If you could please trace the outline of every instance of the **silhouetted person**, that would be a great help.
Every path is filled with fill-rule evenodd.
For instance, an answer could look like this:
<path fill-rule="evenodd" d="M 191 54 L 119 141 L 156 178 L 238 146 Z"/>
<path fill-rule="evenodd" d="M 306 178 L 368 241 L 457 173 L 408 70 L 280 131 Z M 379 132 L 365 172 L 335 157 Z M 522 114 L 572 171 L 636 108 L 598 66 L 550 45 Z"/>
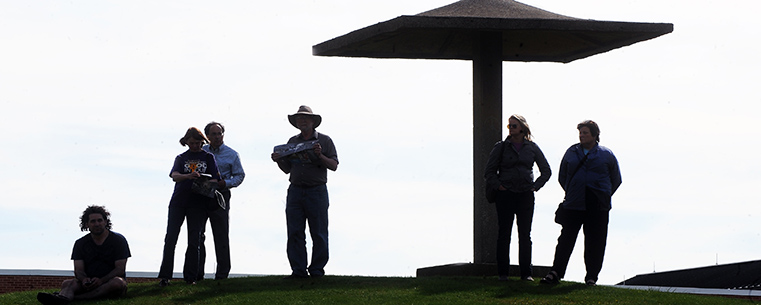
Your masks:
<path fill-rule="evenodd" d="M 110 220 L 110 214 L 103 206 L 88 206 L 80 218 L 80 230 L 91 232 L 76 241 L 74 245 L 71 258 L 74 262 L 74 279 L 65 280 L 60 291 L 53 293 L 38 293 L 37 298 L 42 304 L 65 304 L 75 300 L 92 299 L 121 296 L 127 292 L 126 269 L 127 260 L 131 255 L 127 241 L 121 234 L 111 231 L 112 224 Z"/>
<path fill-rule="evenodd" d="M 289 144 L 317 141 L 311 149 L 281 157 L 278 153 L 273 153 L 271 157 L 283 172 L 290 175 L 290 185 L 288 189 L 286 204 L 287 232 L 288 232 L 287 253 L 292 272 L 286 279 L 305 278 L 310 276 L 317 278 L 324 276 L 324 268 L 328 261 L 328 210 L 329 202 L 327 188 L 327 169 L 335 171 L 338 165 L 338 161 L 336 149 L 330 137 L 316 131 L 322 120 L 321 116 L 313 113 L 310 107 L 300 106 L 298 112 L 287 117 L 292 125 L 300 130 L 300 134 L 294 136 L 287 140 Z M 307 221 L 313 245 L 311 263 L 307 267 L 306 237 L 305 233 Z"/>

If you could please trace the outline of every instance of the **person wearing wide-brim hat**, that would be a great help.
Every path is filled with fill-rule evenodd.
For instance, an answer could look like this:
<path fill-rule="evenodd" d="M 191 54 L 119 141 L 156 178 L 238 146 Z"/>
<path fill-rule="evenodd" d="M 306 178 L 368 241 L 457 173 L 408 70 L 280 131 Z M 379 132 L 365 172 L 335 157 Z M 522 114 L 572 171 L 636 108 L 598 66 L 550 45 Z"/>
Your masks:
<path fill-rule="evenodd" d="M 327 170 L 336 171 L 338 164 L 338 159 L 335 145 L 330 137 L 315 130 L 322 122 L 322 116 L 314 113 L 310 107 L 301 105 L 296 113 L 288 116 L 289 122 L 301 132 L 290 138 L 287 143 L 294 144 L 314 142 L 312 148 L 288 155 L 282 156 L 277 152 L 272 153 L 271 158 L 285 174 L 290 174 L 286 205 L 287 232 L 288 236 L 287 247 L 287 255 L 293 272 L 284 279 L 295 279 L 312 277 L 316 279 L 325 275 L 324 269 L 328 260 L 328 209 L 329 203 L 327 189 Z M 307 222 L 313 245 L 311 263 L 307 266 L 306 236 L 305 232 Z"/>

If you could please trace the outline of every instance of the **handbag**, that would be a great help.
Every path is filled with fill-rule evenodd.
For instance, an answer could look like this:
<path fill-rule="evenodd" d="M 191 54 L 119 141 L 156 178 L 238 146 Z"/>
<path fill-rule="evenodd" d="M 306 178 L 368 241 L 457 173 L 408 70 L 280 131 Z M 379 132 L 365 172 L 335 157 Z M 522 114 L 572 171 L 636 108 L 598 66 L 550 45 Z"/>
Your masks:
<path fill-rule="evenodd" d="M 485 191 L 485 196 L 487 200 L 488 203 L 495 203 L 498 192 L 498 189 L 494 189 L 489 187 L 488 183 L 484 183 Z M 501 148 L 499 157 L 498 168 L 501 163 L 505 145 L 503 141 L 499 141 L 496 145 L 501 145 Z"/>
<path fill-rule="evenodd" d="M 555 223 L 563 225 L 567 221 L 569 217 L 568 212 L 563 206 L 564 201 L 559 204 L 557 209 L 555 213 L 555 217 L 554 219 Z M 585 154 L 584 156 L 577 166 L 573 172 L 571 176 L 571 180 L 572 179 L 584 163 L 586 161 L 588 154 Z"/>

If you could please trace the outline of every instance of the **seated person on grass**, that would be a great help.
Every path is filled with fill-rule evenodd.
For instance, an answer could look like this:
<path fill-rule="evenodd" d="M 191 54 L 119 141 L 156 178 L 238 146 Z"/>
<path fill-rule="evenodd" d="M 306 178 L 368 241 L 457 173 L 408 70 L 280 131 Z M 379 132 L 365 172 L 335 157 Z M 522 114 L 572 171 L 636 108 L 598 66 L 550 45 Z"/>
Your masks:
<path fill-rule="evenodd" d="M 82 213 L 80 226 L 81 230 L 91 232 L 75 242 L 71 258 L 74 262 L 74 269 L 75 279 L 64 280 L 60 292 L 51 293 L 38 292 L 37 299 L 43 304 L 65 304 L 74 300 L 113 297 L 117 297 L 126 293 L 127 283 L 125 279 L 127 258 L 131 256 L 127 241 L 121 234 L 111 231 L 110 213 L 102 206 L 90 206 Z"/>

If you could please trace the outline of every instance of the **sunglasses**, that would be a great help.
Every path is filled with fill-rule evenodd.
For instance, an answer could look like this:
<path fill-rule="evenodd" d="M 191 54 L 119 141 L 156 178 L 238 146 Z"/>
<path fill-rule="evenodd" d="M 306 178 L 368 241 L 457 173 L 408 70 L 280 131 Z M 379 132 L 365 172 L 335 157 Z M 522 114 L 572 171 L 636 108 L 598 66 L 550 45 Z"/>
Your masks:
<path fill-rule="evenodd" d="M 507 127 L 508 129 L 512 129 L 517 128 L 520 126 L 517 124 L 508 124 Z"/>

